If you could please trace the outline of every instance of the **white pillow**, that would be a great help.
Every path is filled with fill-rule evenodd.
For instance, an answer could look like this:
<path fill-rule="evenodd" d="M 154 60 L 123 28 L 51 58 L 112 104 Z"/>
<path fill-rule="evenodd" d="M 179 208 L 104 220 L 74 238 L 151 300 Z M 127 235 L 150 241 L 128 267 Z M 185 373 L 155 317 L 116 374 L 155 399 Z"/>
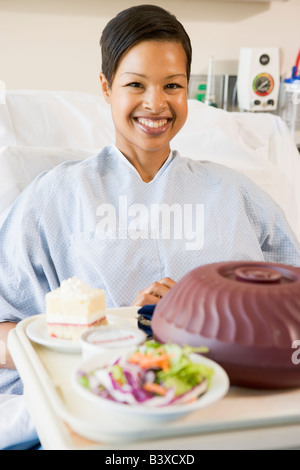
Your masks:
<path fill-rule="evenodd" d="M 114 141 L 114 129 L 109 106 L 102 97 L 86 93 L 31 90 L 27 91 L 7 91 L 5 97 L 5 104 L 0 105 L 0 146 L 11 145 L 29 146 L 33 147 L 92 148 L 102 147 Z"/>
<path fill-rule="evenodd" d="M 202 158 L 204 155 L 213 159 L 217 159 L 220 163 L 232 157 L 235 159 L 239 156 L 243 158 L 258 155 L 268 160 L 268 142 L 267 137 L 263 134 L 259 135 L 253 130 L 253 126 L 248 124 L 246 114 L 236 113 L 230 113 L 223 110 L 208 106 L 195 100 L 189 100 L 188 117 L 186 123 L 182 129 L 173 140 L 173 145 L 180 150 L 181 154 L 197 159 Z"/>
<path fill-rule="evenodd" d="M 0 149 L 0 214 L 7 210 L 18 196 L 33 180 L 37 176 L 44 171 L 48 171 L 63 162 L 70 160 L 81 160 L 99 152 L 99 150 L 81 150 L 57 148 L 42 148 L 6 146 Z"/>

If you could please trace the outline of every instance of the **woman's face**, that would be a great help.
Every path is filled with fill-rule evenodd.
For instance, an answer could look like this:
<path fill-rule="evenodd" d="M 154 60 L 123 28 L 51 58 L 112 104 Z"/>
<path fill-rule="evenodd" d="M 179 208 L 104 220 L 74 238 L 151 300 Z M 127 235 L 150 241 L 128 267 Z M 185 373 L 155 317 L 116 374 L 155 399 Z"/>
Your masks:
<path fill-rule="evenodd" d="M 155 154 L 167 159 L 170 149 L 169 143 L 183 126 L 187 117 L 187 94 L 186 55 L 181 43 L 165 41 L 167 42 L 144 41 L 132 47 L 122 58 L 115 74 L 111 88 L 108 87 L 105 77 L 101 76 L 102 87 L 106 101 L 110 103 L 116 131 L 116 144 L 125 156 L 134 158 L 143 152 L 151 156 Z"/>

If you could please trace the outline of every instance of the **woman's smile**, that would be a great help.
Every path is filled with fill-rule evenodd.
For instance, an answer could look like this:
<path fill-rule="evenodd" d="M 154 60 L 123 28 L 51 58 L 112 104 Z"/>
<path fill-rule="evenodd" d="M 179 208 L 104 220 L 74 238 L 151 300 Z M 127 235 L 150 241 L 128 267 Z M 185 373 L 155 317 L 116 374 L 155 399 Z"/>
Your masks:
<path fill-rule="evenodd" d="M 184 125 L 187 117 L 187 94 L 186 55 L 181 43 L 169 41 L 155 41 L 147 40 L 134 45 L 121 59 L 110 87 L 108 86 L 104 76 L 101 77 L 102 87 L 106 101 L 110 104 L 116 131 L 116 144 L 119 149 L 135 167 L 143 179 L 142 170 L 147 176 L 147 180 L 154 177 L 156 173 L 170 154 L 170 142 Z"/>
<path fill-rule="evenodd" d="M 135 117 L 134 120 L 142 131 L 148 135 L 158 136 L 161 135 L 168 130 L 172 123 L 172 118 L 167 118 L 155 117 L 157 118 L 149 117 Z"/>

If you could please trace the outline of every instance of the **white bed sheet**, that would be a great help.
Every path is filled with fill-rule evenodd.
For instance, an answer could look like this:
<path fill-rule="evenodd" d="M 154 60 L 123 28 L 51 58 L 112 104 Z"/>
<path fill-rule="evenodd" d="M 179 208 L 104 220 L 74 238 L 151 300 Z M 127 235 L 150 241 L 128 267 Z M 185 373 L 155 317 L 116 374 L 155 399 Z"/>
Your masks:
<path fill-rule="evenodd" d="M 36 432 L 34 424 L 27 410 L 25 402 L 24 396 L 0 394 L 0 450 L 26 450 L 31 449 L 39 444 L 39 439 Z"/>

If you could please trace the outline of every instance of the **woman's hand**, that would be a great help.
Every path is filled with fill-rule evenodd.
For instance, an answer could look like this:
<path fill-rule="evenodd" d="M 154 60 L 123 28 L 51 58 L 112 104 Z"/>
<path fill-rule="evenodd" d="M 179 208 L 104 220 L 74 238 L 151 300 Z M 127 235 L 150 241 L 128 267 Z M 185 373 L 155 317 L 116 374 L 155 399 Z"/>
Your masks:
<path fill-rule="evenodd" d="M 157 304 L 162 297 L 175 285 L 175 281 L 169 278 L 165 278 L 153 283 L 147 288 L 140 291 L 137 296 L 132 305 L 135 306 L 141 306 L 153 304 Z"/>
<path fill-rule="evenodd" d="M 0 324 L 0 370 L 1 368 L 10 369 L 15 369 L 15 366 L 12 358 L 10 354 L 8 349 L 7 344 L 8 335 L 10 331 L 11 330 L 17 326 L 17 323 L 3 322 L 1 323 Z"/>

